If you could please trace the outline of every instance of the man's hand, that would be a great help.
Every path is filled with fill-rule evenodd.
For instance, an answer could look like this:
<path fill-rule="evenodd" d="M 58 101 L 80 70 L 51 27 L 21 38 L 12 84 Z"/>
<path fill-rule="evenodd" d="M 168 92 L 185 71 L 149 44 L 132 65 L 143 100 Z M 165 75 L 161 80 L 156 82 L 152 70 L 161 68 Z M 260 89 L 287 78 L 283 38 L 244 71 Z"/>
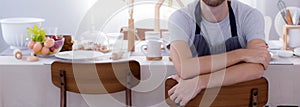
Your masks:
<path fill-rule="evenodd" d="M 271 56 L 269 52 L 267 51 L 269 50 L 257 49 L 242 49 L 243 52 L 240 53 L 242 54 L 244 58 L 242 59 L 246 62 L 251 63 L 255 63 L 262 64 L 266 70 L 266 68 L 267 68 L 271 59 Z"/>
<path fill-rule="evenodd" d="M 250 41 L 247 45 L 247 49 L 241 50 L 244 51 L 240 53 L 242 53 L 244 57 L 244 61 L 246 62 L 253 63 L 259 63 L 263 65 L 265 69 L 267 68 L 271 59 L 271 56 L 268 50 L 268 46 L 264 41 L 259 39 L 257 39 Z"/>
<path fill-rule="evenodd" d="M 172 100 L 179 106 L 184 106 L 199 93 L 204 88 L 201 88 L 201 85 L 199 81 L 199 76 L 195 77 L 191 79 L 184 80 L 179 77 L 179 76 L 176 75 L 172 77 L 173 79 L 177 80 L 178 84 L 171 88 L 168 92 L 169 95 L 171 100 Z"/>

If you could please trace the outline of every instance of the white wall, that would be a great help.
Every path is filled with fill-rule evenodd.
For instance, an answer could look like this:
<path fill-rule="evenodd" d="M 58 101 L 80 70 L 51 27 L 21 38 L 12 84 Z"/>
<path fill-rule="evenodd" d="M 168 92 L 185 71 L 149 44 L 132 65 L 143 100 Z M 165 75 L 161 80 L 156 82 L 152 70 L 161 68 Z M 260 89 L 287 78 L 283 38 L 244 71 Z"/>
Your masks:
<path fill-rule="evenodd" d="M 103 2 L 98 2 L 88 11 L 86 16 L 85 16 L 80 24 L 80 27 L 76 35 L 78 37 L 78 36 L 83 37 L 82 35 L 87 33 L 89 29 L 94 28 L 98 30 L 100 30 L 105 33 L 112 33 L 119 32 L 121 27 L 124 27 L 128 25 L 128 21 L 129 17 L 128 12 L 128 8 L 126 7 L 126 3 L 117 3 L 118 1 L 116 3 L 112 2 L 108 2 L 102 3 Z M 135 0 L 136 3 L 134 7 L 134 13 L 133 17 L 135 22 L 135 27 L 138 28 L 154 28 L 154 10 L 155 4 L 159 1 L 157 0 Z M 161 7 L 161 16 L 161 20 L 165 20 L 160 22 L 162 30 L 167 28 L 166 18 L 167 20 L 172 11 L 175 9 L 169 8 L 166 5 L 168 0 L 165 0 L 165 5 Z M 183 3 L 186 4 L 190 3 L 193 0 L 182 0 Z M 178 4 L 173 0 L 173 4 L 174 4 L 173 8 L 178 8 Z M 104 12 L 103 9 L 107 9 Z M 74 38 L 76 39 L 80 39 L 81 38 Z"/>
<path fill-rule="evenodd" d="M 44 26 L 56 26 L 60 28 L 64 33 L 73 33 L 75 30 L 80 20 L 84 14 L 93 3 L 96 0 L 0 0 L 0 3 L 3 5 L 0 10 L 1 14 L 0 15 L 1 18 L 14 17 L 38 17 L 46 19 Z"/>
<path fill-rule="evenodd" d="M 46 19 L 46 21 L 43 25 L 46 27 L 57 27 L 59 28 L 61 33 L 72 34 L 74 34 L 81 19 L 85 13 L 91 6 L 95 0 L 0 0 L 0 19 L 14 17 L 37 17 Z M 1 35 L 3 34 L 0 34 L 0 51 L 6 46 L 3 42 L 2 36 Z"/>

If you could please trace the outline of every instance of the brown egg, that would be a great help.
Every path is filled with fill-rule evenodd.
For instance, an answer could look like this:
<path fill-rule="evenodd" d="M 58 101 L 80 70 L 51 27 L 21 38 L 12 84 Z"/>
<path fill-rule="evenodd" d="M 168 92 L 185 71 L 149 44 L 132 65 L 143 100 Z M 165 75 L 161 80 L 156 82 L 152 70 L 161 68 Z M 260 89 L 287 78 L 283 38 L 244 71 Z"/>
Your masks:
<path fill-rule="evenodd" d="M 35 43 L 34 41 L 30 41 L 28 44 L 28 47 L 31 49 L 33 49 L 33 47 Z"/>
<path fill-rule="evenodd" d="M 45 47 L 43 47 L 41 51 L 42 54 L 45 55 L 49 54 L 50 51 L 49 48 Z"/>
<path fill-rule="evenodd" d="M 36 53 L 41 51 L 42 47 L 42 44 L 40 42 L 36 42 L 34 45 L 32 50 Z"/>
<path fill-rule="evenodd" d="M 47 38 L 45 42 L 44 41 L 44 46 L 48 48 L 52 47 L 53 45 L 54 47 L 55 42 L 54 44 L 54 39 L 50 38 Z"/>

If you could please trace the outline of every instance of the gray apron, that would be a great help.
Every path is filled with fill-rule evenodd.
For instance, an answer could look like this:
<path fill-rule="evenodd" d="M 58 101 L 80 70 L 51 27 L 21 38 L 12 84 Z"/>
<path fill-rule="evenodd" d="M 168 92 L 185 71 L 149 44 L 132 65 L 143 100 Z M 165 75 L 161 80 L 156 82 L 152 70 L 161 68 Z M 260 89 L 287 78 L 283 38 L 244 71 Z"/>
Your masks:
<path fill-rule="evenodd" d="M 211 55 L 216 53 L 211 53 L 209 44 L 208 43 L 205 38 L 201 33 L 201 27 L 198 26 L 202 24 L 200 24 L 202 20 L 201 15 L 200 6 L 199 2 L 198 5 L 197 4 L 195 12 L 196 22 L 196 28 L 195 35 L 193 43 L 194 47 L 192 45 L 191 49 L 193 54 L 193 57 L 197 57 Z M 225 44 L 225 46 L 223 46 L 224 50 L 227 52 L 238 49 L 242 48 L 241 44 L 240 44 L 237 32 L 236 22 L 235 17 L 233 10 L 231 6 L 231 2 L 228 2 L 229 12 L 230 25 L 231 29 L 231 34 L 232 34 L 231 38 L 227 39 L 223 45 Z"/>

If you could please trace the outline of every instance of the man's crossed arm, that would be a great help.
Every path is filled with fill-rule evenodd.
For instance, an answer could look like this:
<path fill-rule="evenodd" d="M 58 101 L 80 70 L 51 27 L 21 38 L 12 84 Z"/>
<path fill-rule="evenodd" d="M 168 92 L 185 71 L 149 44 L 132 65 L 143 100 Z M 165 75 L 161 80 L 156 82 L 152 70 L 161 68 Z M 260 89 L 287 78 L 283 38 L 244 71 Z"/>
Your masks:
<path fill-rule="evenodd" d="M 251 80 L 259 78 L 263 75 L 263 73 L 268 66 L 270 59 L 270 55 L 267 49 L 265 42 L 259 39 L 250 41 L 247 45 L 247 49 L 240 49 L 232 51 L 227 53 L 216 55 L 193 58 L 190 52 L 189 47 L 186 42 L 182 41 L 176 41 L 172 43 L 171 50 L 171 56 L 173 60 L 174 65 L 177 71 L 177 76 L 173 77 L 180 83 L 170 89 L 168 93 L 171 97 L 170 98 L 177 103 L 181 105 L 184 105 L 198 94 L 202 89 L 222 86 L 231 85 L 237 83 Z"/>

